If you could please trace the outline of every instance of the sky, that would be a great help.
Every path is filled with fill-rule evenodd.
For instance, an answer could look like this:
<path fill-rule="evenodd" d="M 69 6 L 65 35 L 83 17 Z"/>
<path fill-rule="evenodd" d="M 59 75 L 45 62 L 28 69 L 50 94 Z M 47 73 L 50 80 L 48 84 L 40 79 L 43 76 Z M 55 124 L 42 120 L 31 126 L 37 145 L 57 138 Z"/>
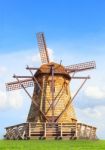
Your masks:
<path fill-rule="evenodd" d="M 5 132 L 4 128 L 7 126 L 16 124 L 21 123 L 26 121 L 27 116 L 31 102 L 23 90 L 20 90 L 12 92 L 7 92 L 5 88 L 5 83 L 10 81 L 14 81 L 12 77 L 14 73 L 20 75 L 26 75 L 30 74 L 25 70 L 26 65 L 38 67 L 41 65 L 37 43 L 36 36 L 36 32 L 44 32 L 46 37 L 47 45 L 49 51 L 50 59 L 58 63 L 62 60 L 63 65 L 68 65 L 95 60 L 96 62 L 96 69 L 89 71 L 80 73 L 81 76 L 90 75 L 91 78 L 84 86 L 74 101 L 74 105 L 78 120 L 80 122 L 86 123 L 97 127 L 97 137 L 101 139 L 105 139 L 105 118 L 104 120 L 105 112 L 105 62 L 105 16 L 104 18 L 105 10 L 105 0 L 13 0 L 0 0 L 0 121 L 0 137 L 2 137 Z M 72 96 L 78 88 L 81 83 L 80 81 L 71 81 L 70 90 L 71 88 Z M 34 88 L 29 88 L 29 92 L 32 94 Z"/>

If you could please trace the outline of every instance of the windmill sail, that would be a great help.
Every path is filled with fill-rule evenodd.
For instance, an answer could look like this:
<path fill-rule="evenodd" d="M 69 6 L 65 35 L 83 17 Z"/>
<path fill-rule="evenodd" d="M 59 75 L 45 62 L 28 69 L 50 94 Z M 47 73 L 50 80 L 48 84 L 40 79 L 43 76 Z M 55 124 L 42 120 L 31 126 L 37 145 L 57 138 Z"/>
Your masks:
<path fill-rule="evenodd" d="M 28 87 L 31 87 L 34 86 L 34 83 L 32 79 L 25 79 L 25 80 L 20 80 L 20 83 L 18 81 L 15 81 L 15 82 L 6 83 L 6 89 L 7 91 L 17 90 L 17 89 L 22 89 L 22 87 L 21 84 L 26 88 Z M 20 84 L 20 83 L 22 83 Z"/>
<path fill-rule="evenodd" d="M 83 71 L 91 69 L 95 69 L 96 67 L 95 61 L 89 61 L 91 62 L 82 63 L 73 65 L 67 66 L 65 68 L 68 73 L 77 72 Z"/>
<path fill-rule="evenodd" d="M 47 48 L 45 39 L 44 34 L 45 33 L 40 32 L 38 34 L 37 32 L 37 37 L 38 45 L 40 53 L 41 59 L 42 64 L 46 64 L 49 63 L 49 58 Z"/>

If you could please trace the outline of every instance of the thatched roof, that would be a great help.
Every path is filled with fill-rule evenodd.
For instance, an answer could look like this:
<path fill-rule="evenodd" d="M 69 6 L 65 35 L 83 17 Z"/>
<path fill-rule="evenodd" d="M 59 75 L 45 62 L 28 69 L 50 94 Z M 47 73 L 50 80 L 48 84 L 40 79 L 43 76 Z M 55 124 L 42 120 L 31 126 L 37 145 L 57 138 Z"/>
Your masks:
<path fill-rule="evenodd" d="M 52 71 L 51 70 L 51 66 L 53 66 L 54 70 L 54 75 L 59 75 L 64 76 L 69 79 L 70 79 L 70 76 L 65 69 L 64 66 L 61 65 L 53 62 L 52 62 L 48 64 L 43 64 L 37 71 L 35 74 L 36 78 L 37 77 L 41 75 L 45 75 L 46 74 L 51 75 Z"/>

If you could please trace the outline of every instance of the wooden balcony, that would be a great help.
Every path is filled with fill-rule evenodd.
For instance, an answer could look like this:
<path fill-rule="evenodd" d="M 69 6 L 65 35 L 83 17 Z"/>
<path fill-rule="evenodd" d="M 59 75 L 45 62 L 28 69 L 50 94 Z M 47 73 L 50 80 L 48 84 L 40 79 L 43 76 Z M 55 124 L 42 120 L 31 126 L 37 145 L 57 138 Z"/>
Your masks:
<path fill-rule="evenodd" d="M 5 128 L 6 130 L 5 138 L 8 139 L 96 139 L 96 129 L 95 127 L 80 123 L 40 123 L 30 122 L 28 123 L 24 123 L 12 126 L 7 127 Z"/>

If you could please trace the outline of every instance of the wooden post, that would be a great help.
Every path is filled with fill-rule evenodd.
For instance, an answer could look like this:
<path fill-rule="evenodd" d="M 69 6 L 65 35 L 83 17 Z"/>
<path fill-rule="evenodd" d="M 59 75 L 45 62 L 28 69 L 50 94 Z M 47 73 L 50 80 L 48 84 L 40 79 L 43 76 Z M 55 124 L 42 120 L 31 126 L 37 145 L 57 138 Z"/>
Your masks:
<path fill-rule="evenodd" d="M 84 125 L 84 129 L 83 138 L 87 138 L 87 125 Z"/>
<path fill-rule="evenodd" d="M 31 131 L 30 130 L 31 130 L 31 126 L 29 122 L 28 124 L 29 124 L 29 139 L 31 135 Z"/>
<path fill-rule="evenodd" d="M 94 139 L 98 138 L 96 136 L 96 128 L 94 128 L 94 134 L 93 139 Z"/>
<path fill-rule="evenodd" d="M 77 139 L 77 127 L 78 129 L 77 124 L 76 122 L 75 131 L 75 136 Z"/>
<path fill-rule="evenodd" d="M 62 122 L 61 125 L 61 130 L 60 135 L 61 139 L 63 135 L 62 132 L 63 132 L 62 129 Z"/>
<path fill-rule="evenodd" d="M 82 135 L 81 132 L 81 126 L 82 126 L 80 122 L 78 125 L 78 139 L 80 139 Z"/>
<path fill-rule="evenodd" d="M 52 98 L 52 122 L 54 122 L 54 67 L 55 66 L 51 65 L 51 69 L 52 79 L 51 86 Z"/>
<path fill-rule="evenodd" d="M 44 124 L 44 137 L 46 137 L 46 121 Z"/>
<path fill-rule="evenodd" d="M 91 126 L 90 130 L 89 139 L 91 139 L 92 130 L 93 128 Z"/>

